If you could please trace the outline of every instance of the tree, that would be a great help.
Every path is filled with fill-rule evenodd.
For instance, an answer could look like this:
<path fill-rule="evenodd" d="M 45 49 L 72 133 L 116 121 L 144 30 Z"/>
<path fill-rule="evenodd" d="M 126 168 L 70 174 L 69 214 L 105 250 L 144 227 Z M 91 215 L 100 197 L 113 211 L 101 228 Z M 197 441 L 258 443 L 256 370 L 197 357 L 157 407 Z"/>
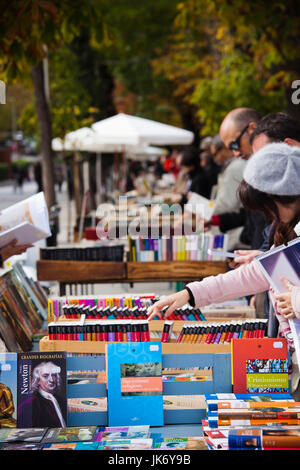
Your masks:
<path fill-rule="evenodd" d="M 93 26 L 99 17 L 98 10 L 94 8 L 94 2 L 90 1 L 85 2 L 84 9 L 78 0 L 53 0 L 49 1 L 43 0 L 13 0 L 9 2 L 1 0 L 0 5 L 2 14 L 0 18 L 0 47 L 1 73 L 2 77 L 9 81 L 20 80 L 32 80 L 35 96 L 40 135 L 40 146 L 42 158 L 42 175 L 45 194 L 48 207 L 56 203 L 54 185 L 54 170 L 51 146 L 52 134 L 52 125 L 50 105 L 45 88 L 45 80 L 43 64 L 43 60 L 47 58 L 48 53 L 60 47 L 64 41 L 69 42 L 76 35 L 82 26 Z"/>

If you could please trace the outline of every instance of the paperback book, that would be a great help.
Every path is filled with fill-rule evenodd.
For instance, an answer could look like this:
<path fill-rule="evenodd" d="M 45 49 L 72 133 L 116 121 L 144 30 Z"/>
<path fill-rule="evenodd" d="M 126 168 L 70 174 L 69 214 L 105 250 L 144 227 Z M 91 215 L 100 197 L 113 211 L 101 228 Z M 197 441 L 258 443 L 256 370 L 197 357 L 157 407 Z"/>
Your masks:
<path fill-rule="evenodd" d="M 255 260 L 266 277 L 274 291 L 278 293 L 287 292 L 287 287 L 281 282 L 281 277 L 287 278 L 293 285 L 300 286 L 300 273 L 299 269 L 300 257 L 300 237 L 298 237 L 291 241 L 287 245 L 282 245 L 272 249 L 256 257 Z"/>
<path fill-rule="evenodd" d="M 51 235 L 47 205 L 43 191 L 36 194 L 5 209 L 0 212 L 0 249 L 15 239 L 17 239 L 18 244 L 32 244 Z"/>
<path fill-rule="evenodd" d="M 231 345 L 232 349 L 232 373 L 233 393 L 289 393 L 288 362 L 288 355 L 287 340 L 283 338 L 265 338 L 261 339 L 232 339 Z"/>
<path fill-rule="evenodd" d="M 65 427 L 67 422 L 67 405 L 66 382 L 66 352 L 30 352 L 28 353 L 19 353 L 18 358 L 17 389 L 17 398 L 18 402 L 17 415 L 17 424 L 18 428 L 40 427 Z"/>
<path fill-rule="evenodd" d="M 163 422 L 162 368 L 161 342 L 154 342 L 124 343 L 106 343 L 107 376 L 108 410 L 108 420 L 109 426 L 140 425 L 161 426 Z"/>

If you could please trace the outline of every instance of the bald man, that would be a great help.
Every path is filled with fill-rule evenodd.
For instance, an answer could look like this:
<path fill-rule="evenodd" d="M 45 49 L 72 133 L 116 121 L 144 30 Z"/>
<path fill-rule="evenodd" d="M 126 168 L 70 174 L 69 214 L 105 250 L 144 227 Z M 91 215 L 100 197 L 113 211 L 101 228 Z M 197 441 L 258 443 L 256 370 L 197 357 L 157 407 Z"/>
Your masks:
<path fill-rule="evenodd" d="M 234 157 L 248 160 L 253 152 L 251 143 L 250 142 L 250 136 L 254 130 L 258 122 L 261 118 L 261 115 L 255 109 L 249 108 L 236 108 L 228 113 L 223 120 L 220 127 L 220 136 L 227 148 L 231 150 Z"/>

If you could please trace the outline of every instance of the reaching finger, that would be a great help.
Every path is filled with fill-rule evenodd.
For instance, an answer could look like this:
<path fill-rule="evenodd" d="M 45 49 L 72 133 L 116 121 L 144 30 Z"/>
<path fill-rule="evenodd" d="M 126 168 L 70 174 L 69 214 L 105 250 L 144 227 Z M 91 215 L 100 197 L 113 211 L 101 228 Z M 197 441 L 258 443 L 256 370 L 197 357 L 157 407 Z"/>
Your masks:
<path fill-rule="evenodd" d="M 287 287 L 289 288 L 293 286 L 293 284 L 286 278 L 282 276 L 280 279 L 283 284 Z"/>

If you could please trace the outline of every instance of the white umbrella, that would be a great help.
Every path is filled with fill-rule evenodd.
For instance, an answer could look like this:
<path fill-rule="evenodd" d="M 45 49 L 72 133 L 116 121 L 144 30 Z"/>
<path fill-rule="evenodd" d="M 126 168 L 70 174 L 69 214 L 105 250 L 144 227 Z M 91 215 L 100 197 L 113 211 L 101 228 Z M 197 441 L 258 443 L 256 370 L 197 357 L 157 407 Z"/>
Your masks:
<path fill-rule="evenodd" d="M 147 145 L 187 145 L 193 143 L 194 135 L 192 132 L 173 126 L 147 119 L 133 116 L 122 113 L 120 113 L 112 117 L 96 122 L 91 126 L 96 134 L 96 142 L 110 144 L 115 144 L 136 146 Z"/>

